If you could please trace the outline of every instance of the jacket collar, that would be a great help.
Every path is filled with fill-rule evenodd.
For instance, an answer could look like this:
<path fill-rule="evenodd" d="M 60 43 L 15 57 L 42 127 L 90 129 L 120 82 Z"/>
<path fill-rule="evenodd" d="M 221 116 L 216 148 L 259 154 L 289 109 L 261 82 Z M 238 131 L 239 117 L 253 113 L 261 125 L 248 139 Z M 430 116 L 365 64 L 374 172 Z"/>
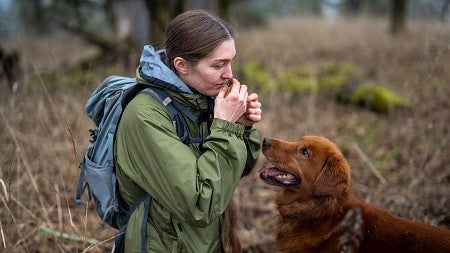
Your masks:
<path fill-rule="evenodd" d="M 161 54 L 165 52 L 163 50 L 157 51 L 150 45 L 145 45 L 140 60 L 140 64 L 138 68 L 136 74 L 139 82 L 150 83 L 171 90 L 182 93 L 193 94 L 194 92 L 172 71 L 161 59 Z"/>

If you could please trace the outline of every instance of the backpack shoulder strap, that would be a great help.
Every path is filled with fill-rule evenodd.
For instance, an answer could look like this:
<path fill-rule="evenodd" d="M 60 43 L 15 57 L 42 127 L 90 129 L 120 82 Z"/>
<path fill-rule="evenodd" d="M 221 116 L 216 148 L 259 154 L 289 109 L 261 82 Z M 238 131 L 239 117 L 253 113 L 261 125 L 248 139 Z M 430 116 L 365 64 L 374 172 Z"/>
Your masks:
<path fill-rule="evenodd" d="M 186 116 L 190 121 L 197 122 L 197 116 L 187 109 L 177 101 L 171 98 L 167 92 L 162 89 L 153 87 L 149 87 L 142 90 L 141 93 L 149 95 L 153 97 L 163 105 L 166 107 L 173 121 L 173 123 L 177 131 L 177 134 L 184 144 L 203 143 L 205 141 L 201 138 L 190 138 L 188 132 L 187 124 L 184 119 L 180 114 L 180 113 Z"/>

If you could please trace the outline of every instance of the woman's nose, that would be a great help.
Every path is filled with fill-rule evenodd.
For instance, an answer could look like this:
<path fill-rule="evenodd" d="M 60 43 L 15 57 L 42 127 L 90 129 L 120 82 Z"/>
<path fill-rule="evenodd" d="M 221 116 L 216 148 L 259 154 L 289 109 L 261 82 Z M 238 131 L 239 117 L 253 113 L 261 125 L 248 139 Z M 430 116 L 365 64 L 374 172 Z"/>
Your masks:
<path fill-rule="evenodd" d="M 222 78 L 226 79 L 230 79 L 233 78 L 232 67 L 231 69 L 231 64 L 230 64 L 226 66 L 223 73 L 222 74 Z"/>

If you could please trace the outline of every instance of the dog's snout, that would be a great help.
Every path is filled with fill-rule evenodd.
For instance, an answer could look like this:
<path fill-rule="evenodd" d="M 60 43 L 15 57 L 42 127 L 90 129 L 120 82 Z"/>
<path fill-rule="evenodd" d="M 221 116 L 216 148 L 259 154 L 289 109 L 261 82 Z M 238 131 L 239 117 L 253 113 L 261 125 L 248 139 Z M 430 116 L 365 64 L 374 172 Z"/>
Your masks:
<path fill-rule="evenodd" d="M 272 140 L 269 138 L 264 138 L 263 142 L 262 144 L 263 148 L 267 148 L 271 146 L 272 144 Z"/>

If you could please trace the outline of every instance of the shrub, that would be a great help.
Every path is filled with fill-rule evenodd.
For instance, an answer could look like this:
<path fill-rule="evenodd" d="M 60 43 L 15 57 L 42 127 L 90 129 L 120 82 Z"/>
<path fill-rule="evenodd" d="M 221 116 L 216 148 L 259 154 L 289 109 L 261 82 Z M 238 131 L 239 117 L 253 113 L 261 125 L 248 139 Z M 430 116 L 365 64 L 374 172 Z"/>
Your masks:
<path fill-rule="evenodd" d="M 379 85 L 362 85 L 356 87 L 352 92 L 349 101 L 352 104 L 363 106 L 368 108 L 376 112 L 383 113 L 390 113 L 394 109 L 399 107 L 403 107 L 407 105 L 407 101 L 403 98 L 397 95 L 386 87 Z"/>
<path fill-rule="evenodd" d="M 318 89 L 318 85 L 316 76 L 316 72 L 314 68 L 306 66 L 301 66 L 296 68 L 292 68 L 280 73 L 277 83 L 278 89 L 286 94 L 293 99 L 294 99 L 303 94 L 311 94 L 315 93 Z"/>
<path fill-rule="evenodd" d="M 238 71 L 237 71 L 242 79 L 242 83 L 244 83 L 249 86 L 250 89 L 259 91 L 262 93 L 268 93 L 276 89 L 273 79 L 271 76 L 271 74 L 262 63 L 256 61 L 252 61 L 238 66 Z"/>
<path fill-rule="evenodd" d="M 322 92 L 328 95 L 336 95 L 340 94 L 343 90 L 349 79 L 354 73 L 354 65 L 347 63 L 331 63 L 323 66 L 319 69 L 318 78 L 318 83 L 320 88 Z"/>

